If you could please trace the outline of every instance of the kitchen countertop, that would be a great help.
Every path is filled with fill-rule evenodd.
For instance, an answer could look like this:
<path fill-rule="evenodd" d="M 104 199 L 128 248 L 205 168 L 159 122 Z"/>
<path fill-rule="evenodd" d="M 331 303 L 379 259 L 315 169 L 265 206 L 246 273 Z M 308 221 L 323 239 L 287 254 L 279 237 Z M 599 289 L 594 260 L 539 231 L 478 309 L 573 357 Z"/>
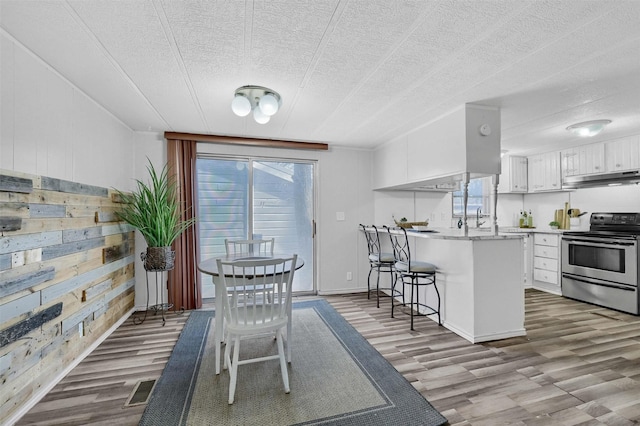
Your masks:
<path fill-rule="evenodd" d="M 511 234 L 515 233 L 520 234 L 539 233 L 562 234 L 569 231 L 579 231 L 582 229 L 552 229 L 548 227 L 536 228 L 529 228 L 507 227 L 500 227 L 499 230 L 500 233 L 504 233 Z"/>
<path fill-rule="evenodd" d="M 492 233 L 491 229 L 487 228 L 478 229 L 474 228 L 470 228 L 467 236 L 464 235 L 464 231 L 462 229 L 454 228 L 432 228 L 432 230 L 437 232 L 421 232 L 407 229 L 407 235 L 408 235 L 420 238 L 437 239 L 464 240 L 494 240 L 509 239 L 522 238 L 522 234 L 518 233 L 500 233 L 497 236 Z"/>

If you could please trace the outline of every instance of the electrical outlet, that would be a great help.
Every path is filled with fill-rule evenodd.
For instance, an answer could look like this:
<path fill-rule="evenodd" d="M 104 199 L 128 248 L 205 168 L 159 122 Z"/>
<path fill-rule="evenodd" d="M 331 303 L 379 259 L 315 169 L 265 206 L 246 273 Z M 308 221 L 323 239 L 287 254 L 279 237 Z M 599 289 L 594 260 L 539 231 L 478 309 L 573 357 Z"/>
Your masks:
<path fill-rule="evenodd" d="M 352 272 L 347 272 L 347 281 L 351 281 L 353 279 Z"/>
<path fill-rule="evenodd" d="M 345 219 L 345 212 L 336 212 L 336 220 L 339 221 L 344 221 Z"/>
<path fill-rule="evenodd" d="M 78 329 L 80 337 L 84 337 L 84 322 L 80 322 L 78 325 Z"/>

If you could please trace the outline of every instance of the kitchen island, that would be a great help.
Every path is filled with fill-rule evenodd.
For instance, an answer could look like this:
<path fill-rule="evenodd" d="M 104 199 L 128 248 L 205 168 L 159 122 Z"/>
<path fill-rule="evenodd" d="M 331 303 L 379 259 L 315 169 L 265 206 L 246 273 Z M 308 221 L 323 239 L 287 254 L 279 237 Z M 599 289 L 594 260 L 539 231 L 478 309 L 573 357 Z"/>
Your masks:
<path fill-rule="evenodd" d="M 461 229 L 432 229 L 437 232 L 419 232 L 408 230 L 407 235 L 413 240 L 411 247 L 413 259 L 433 263 L 438 267 L 437 281 L 442 300 L 442 321 L 444 326 L 472 343 L 496 340 L 525 335 L 524 320 L 524 292 L 522 287 L 523 261 L 523 236 L 515 234 L 504 234 L 494 235 L 491 231 L 470 229 L 467 236 Z M 428 302 L 435 300 L 435 290 L 429 286 L 426 294 Z"/>

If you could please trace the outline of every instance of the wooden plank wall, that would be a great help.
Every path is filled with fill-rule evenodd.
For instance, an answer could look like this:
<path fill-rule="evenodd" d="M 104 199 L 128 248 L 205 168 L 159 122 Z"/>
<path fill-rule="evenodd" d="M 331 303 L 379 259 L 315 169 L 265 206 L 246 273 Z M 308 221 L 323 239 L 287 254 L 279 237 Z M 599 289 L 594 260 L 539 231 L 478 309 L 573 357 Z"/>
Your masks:
<path fill-rule="evenodd" d="M 134 307 L 134 228 L 116 221 L 117 199 L 109 189 L 51 178 L 0 170 L 0 231 L 0 384 L 0 425 L 9 418 L 43 388 L 48 385 L 85 350 Z"/>

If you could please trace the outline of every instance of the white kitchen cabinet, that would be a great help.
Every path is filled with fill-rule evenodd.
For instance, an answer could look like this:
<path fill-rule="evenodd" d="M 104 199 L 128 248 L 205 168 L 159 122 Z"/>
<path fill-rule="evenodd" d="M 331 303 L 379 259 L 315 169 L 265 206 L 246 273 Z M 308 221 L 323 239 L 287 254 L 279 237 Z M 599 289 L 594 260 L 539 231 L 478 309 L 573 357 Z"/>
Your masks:
<path fill-rule="evenodd" d="M 610 172 L 634 170 L 640 169 L 640 136 L 637 135 L 607 142 L 605 144 L 606 171 Z"/>
<path fill-rule="evenodd" d="M 559 234 L 543 233 L 534 233 L 533 277 L 533 287 L 537 289 L 555 294 L 561 295 L 560 262 L 560 238 Z"/>
<path fill-rule="evenodd" d="M 562 190 L 561 182 L 560 151 L 555 151 L 547 153 L 530 156 L 528 158 L 528 192 L 554 191 L 558 191 Z"/>
<path fill-rule="evenodd" d="M 561 151 L 562 165 L 562 176 L 565 177 L 575 176 L 596 174 L 605 172 L 605 147 L 604 143 L 595 143 L 572 148 Z"/>
<path fill-rule="evenodd" d="M 502 158 L 502 167 L 498 189 L 498 193 L 524 193 L 528 192 L 528 177 L 527 158 L 520 156 L 506 156 Z"/>

